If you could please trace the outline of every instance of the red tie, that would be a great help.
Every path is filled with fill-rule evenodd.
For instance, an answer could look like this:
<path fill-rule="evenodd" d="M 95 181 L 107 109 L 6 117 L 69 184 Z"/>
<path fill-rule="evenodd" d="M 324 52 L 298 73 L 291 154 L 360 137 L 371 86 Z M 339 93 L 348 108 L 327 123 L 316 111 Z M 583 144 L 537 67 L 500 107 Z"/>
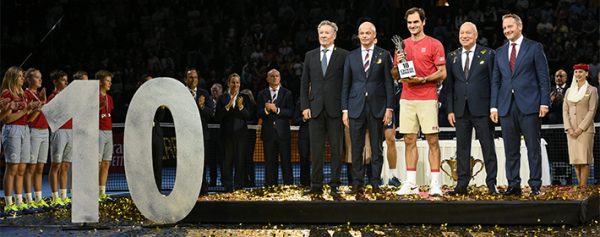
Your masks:
<path fill-rule="evenodd" d="M 509 63 L 511 71 L 512 72 L 514 72 L 515 67 L 516 63 L 516 43 L 512 43 L 511 42 L 512 48 L 510 56 Z"/>

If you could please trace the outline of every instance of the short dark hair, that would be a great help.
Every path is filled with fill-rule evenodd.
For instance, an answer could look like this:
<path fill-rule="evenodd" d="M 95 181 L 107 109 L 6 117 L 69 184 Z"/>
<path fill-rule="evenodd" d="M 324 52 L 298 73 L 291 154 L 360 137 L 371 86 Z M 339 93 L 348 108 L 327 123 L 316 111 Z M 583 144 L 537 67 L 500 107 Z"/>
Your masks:
<path fill-rule="evenodd" d="M 411 8 L 406 11 L 404 19 L 406 20 L 408 16 L 415 13 L 415 12 L 418 13 L 421 21 L 425 21 L 426 19 L 425 11 L 422 8 L 414 7 L 412 8 Z"/>
<path fill-rule="evenodd" d="M 77 80 L 81 80 L 83 77 L 84 76 L 88 76 L 88 73 L 86 71 L 80 70 L 78 71 L 76 71 L 73 75 L 73 79 Z"/>
<path fill-rule="evenodd" d="M 110 72 L 106 70 L 99 70 L 95 75 L 95 79 L 100 80 L 104 79 L 106 77 L 111 77 L 112 79 L 113 75 L 111 72 Z"/>
<path fill-rule="evenodd" d="M 52 81 L 56 81 L 60 79 L 61 77 L 66 76 L 67 76 L 67 73 L 61 70 L 55 70 L 50 73 L 50 77 Z"/>

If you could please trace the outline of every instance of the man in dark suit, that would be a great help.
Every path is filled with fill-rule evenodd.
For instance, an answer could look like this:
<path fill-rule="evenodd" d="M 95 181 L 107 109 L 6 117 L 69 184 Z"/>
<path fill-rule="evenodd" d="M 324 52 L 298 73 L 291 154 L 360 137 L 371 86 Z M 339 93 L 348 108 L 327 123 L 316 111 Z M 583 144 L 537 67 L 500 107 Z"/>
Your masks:
<path fill-rule="evenodd" d="M 363 22 L 358 29 L 358 35 L 361 46 L 348 54 L 344 67 L 344 77 L 342 89 L 342 117 L 344 125 L 349 128 L 352 142 L 352 155 L 353 167 L 352 172 L 353 180 L 351 193 L 357 195 L 357 199 L 363 199 L 364 172 L 362 164 L 363 160 L 363 151 L 365 144 L 365 131 L 369 130 L 372 154 L 371 166 L 372 176 L 370 180 L 374 193 L 381 193 L 380 185 L 383 160 L 382 156 L 383 126 L 388 124 L 392 121 L 393 105 L 393 83 L 390 71 L 392 67 L 392 60 L 389 52 L 375 45 L 376 37 L 376 27 L 370 22 Z"/>
<path fill-rule="evenodd" d="M 547 59 L 543 50 L 543 45 L 538 42 L 523 37 L 522 32 L 523 25 L 520 16 L 513 14 L 507 14 L 502 17 L 503 30 L 508 42 L 496 50 L 492 81 L 491 108 L 491 120 L 497 123 L 500 116 L 506 159 L 506 174 L 509 186 L 504 195 L 521 195 L 521 179 L 519 175 L 520 167 L 520 139 L 523 134 L 528 152 L 528 156 L 530 175 L 528 183 L 531 188 L 531 195 L 539 195 L 541 185 L 541 149 L 540 140 L 541 120 L 549 110 L 550 102 L 549 91 L 550 91 Z"/>
<path fill-rule="evenodd" d="M 544 122 L 548 124 L 563 124 L 563 113 L 562 109 L 564 98 L 564 94 L 568 87 L 566 83 L 567 79 L 567 74 L 565 70 L 560 69 L 555 72 L 555 86 L 551 88 L 550 97 L 551 105 L 547 116 L 546 117 Z"/>
<path fill-rule="evenodd" d="M 213 101 L 209 92 L 199 87 L 199 76 L 197 71 L 194 67 L 189 67 L 185 73 L 185 83 L 197 104 L 200 113 L 202 126 L 203 130 L 204 146 L 204 160 L 205 166 L 203 174 L 204 174 L 203 180 L 201 188 L 201 194 L 208 194 L 208 181 L 206 177 L 206 168 L 209 162 L 207 158 L 208 152 L 207 153 L 208 142 L 210 139 L 210 133 L 208 129 L 208 121 L 212 119 L 214 115 L 213 112 L 214 106 Z"/>
<path fill-rule="evenodd" d="M 304 187 L 309 187 L 311 182 L 310 175 L 310 168 L 311 164 L 310 157 L 310 150 L 309 125 L 308 121 L 304 119 L 301 108 L 300 99 L 298 98 L 295 108 L 295 116 L 294 114 L 295 125 L 299 126 L 298 135 L 298 147 L 300 163 L 300 185 Z"/>
<path fill-rule="evenodd" d="M 300 101 L 303 118 L 309 122 L 310 143 L 312 160 L 311 165 L 311 187 L 307 194 L 322 194 L 323 182 L 323 165 L 325 158 L 325 137 L 329 138 L 331 158 L 331 178 L 330 183 L 332 195 L 337 195 L 337 189 L 340 184 L 342 146 L 343 142 L 343 125 L 341 119 L 341 92 L 344 63 L 348 52 L 334 45 L 338 25 L 332 22 L 325 20 L 318 25 L 319 42 L 321 46 L 306 53 L 301 81 L 301 90 Z"/>
<path fill-rule="evenodd" d="M 263 120 L 261 131 L 261 139 L 263 139 L 265 163 L 265 186 L 277 185 L 278 175 L 278 161 L 280 158 L 283 180 L 283 184 L 293 184 L 293 178 L 291 160 L 291 150 L 290 127 L 289 121 L 292 117 L 294 112 L 293 97 L 291 91 L 281 86 L 280 82 L 281 80 L 279 71 L 275 69 L 271 69 L 267 74 L 267 80 L 269 87 L 259 92 L 257 98 L 257 113 Z"/>
<path fill-rule="evenodd" d="M 215 118 L 220 122 L 220 134 L 224 145 L 225 155 L 223 163 L 222 182 L 226 192 L 230 192 L 240 189 L 244 186 L 245 169 L 245 159 L 247 143 L 247 136 L 248 130 L 247 125 L 247 121 L 250 117 L 250 99 L 245 95 L 240 93 L 240 76 L 234 72 L 227 78 L 228 88 L 227 93 L 223 94 L 217 101 Z"/>
<path fill-rule="evenodd" d="M 446 81 L 447 97 L 448 121 L 451 125 L 456 127 L 457 151 L 457 165 L 458 181 L 456 186 L 450 194 L 467 194 L 467 189 L 471 176 L 470 160 L 472 131 L 474 127 L 482 149 L 486 172 L 486 182 L 489 194 L 496 194 L 497 159 L 495 149 L 493 134 L 494 127 L 489 118 L 490 110 L 490 103 L 491 77 L 494 63 L 495 51 L 486 47 L 476 44 L 478 33 L 475 24 L 466 21 L 459 29 L 459 41 L 462 47 L 450 53 L 446 59 L 446 65 L 447 77 Z"/>

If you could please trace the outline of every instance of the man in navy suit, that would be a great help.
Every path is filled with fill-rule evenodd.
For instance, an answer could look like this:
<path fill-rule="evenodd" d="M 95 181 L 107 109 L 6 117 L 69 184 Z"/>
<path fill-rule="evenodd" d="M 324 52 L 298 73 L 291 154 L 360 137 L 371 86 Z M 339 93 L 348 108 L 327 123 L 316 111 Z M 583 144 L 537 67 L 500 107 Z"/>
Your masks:
<path fill-rule="evenodd" d="M 372 175 L 370 180 L 374 193 L 381 193 L 380 185 L 383 160 L 382 156 L 383 126 L 388 124 L 392 121 L 393 83 L 391 76 L 392 60 L 389 52 L 375 45 L 376 39 L 376 27 L 370 22 L 363 22 L 358 29 L 358 36 L 361 44 L 360 48 L 351 51 L 346 58 L 344 69 L 344 74 L 342 90 L 342 119 L 345 126 L 350 129 L 352 148 L 352 159 L 353 163 L 352 174 L 353 180 L 351 193 L 356 195 L 358 199 L 364 199 L 364 180 L 363 161 L 363 151 L 365 143 L 365 131 L 369 130 L 372 152 L 372 158 L 371 165 Z"/>
<path fill-rule="evenodd" d="M 199 85 L 199 76 L 196 68 L 188 67 L 185 73 L 185 83 L 197 104 L 200 113 L 202 126 L 203 127 L 204 145 L 205 149 L 204 150 L 205 163 L 204 174 L 203 180 L 201 188 L 201 195 L 208 194 L 208 181 L 206 178 L 206 167 L 208 163 L 207 154 L 208 156 L 207 149 L 210 138 L 208 127 L 208 121 L 212 119 L 214 115 L 213 113 L 214 105 L 212 98 L 209 92 L 203 89 Z"/>
<path fill-rule="evenodd" d="M 330 192 L 333 197 L 339 197 L 338 190 L 340 183 L 342 158 L 343 126 L 341 119 L 341 92 L 344 64 L 348 52 L 334 45 L 338 28 L 335 23 L 325 20 L 317 26 L 320 46 L 306 53 L 301 80 L 300 103 L 303 119 L 309 123 L 309 129 L 311 162 L 310 181 L 311 185 L 310 190 L 305 194 L 321 195 L 323 191 L 323 168 L 325 157 L 325 147 L 326 137 L 329 141 L 331 157 L 331 179 L 329 184 L 331 188 Z"/>
<path fill-rule="evenodd" d="M 478 139 L 482 149 L 486 172 L 486 182 L 489 194 L 497 194 L 496 188 L 497 160 L 493 137 L 494 127 L 490 120 L 490 103 L 491 77 L 494 63 L 495 51 L 486 47 L 476 44 L 478 34 L 476 25 L 470 22 L 466 22 L 461 25 L 459 32 L 459 42 L 463 46 L 447 55 L 446 62 L 447 79 L 446 80 L 448 121 L 451 125 L 456 127 L 458 175 L 458 181 L 456 187 L 449 194 L 467 194 L 467 189 L 471 176 L 470 160 L 472 129 L 475 128 Z"/>
<path fill-rule="evenodd" d="M 291 157 L 290 120 L 293 116 L 294 108 L 293 99 L 291 91 L 281 86 L 280 82 L 281 80 L 279 71 L 275 69 L 271 69 L 267 74 L 267 80 L 269 87 L 260 91 L 257 97 L 257 113 L 263 120 L 261 132 L 261 138 L 263 141 L 265 161 L 265 186 L 277 185 L 278 175 L 278 160 L 280 159 L 284 184 L 293 184 L 293 179 Z"/>
<path fill-rule="evenodd" d="M 520 167 L 520 139 L 523 134 L 528 152 L 530 175 L 528 183 L 531 188 L 531 195 L 539 195 L 541 185 L 541 148 L 540 141 L 541 119 L 549 112 L 550 100 L 549 93 L 550 89 L 548 65 L 542 44 L 523 37 L 522 32 L 523 25 L 520 16 L 513 14 L 507 14 L 502 17 L 503 30 L 508 42 L 496 50 L 495 62 L 493 71 L 491 97 L 491 120 L 497 123 L 500 116 L 506 159 L 506 174 L 509 186 L 504 195 L 521 195 L 521 179 L 519 175 Z"/>

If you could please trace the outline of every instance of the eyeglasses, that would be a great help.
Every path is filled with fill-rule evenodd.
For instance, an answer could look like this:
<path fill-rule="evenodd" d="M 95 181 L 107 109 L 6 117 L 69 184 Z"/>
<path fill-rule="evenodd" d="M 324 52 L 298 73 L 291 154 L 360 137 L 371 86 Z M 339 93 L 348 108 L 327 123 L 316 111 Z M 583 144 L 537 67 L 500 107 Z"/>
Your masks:
<path fill-rule="evenodd" d="M 566 76 L 560 75 L 555 75 L 555 77 L 564 77 Z"/>

